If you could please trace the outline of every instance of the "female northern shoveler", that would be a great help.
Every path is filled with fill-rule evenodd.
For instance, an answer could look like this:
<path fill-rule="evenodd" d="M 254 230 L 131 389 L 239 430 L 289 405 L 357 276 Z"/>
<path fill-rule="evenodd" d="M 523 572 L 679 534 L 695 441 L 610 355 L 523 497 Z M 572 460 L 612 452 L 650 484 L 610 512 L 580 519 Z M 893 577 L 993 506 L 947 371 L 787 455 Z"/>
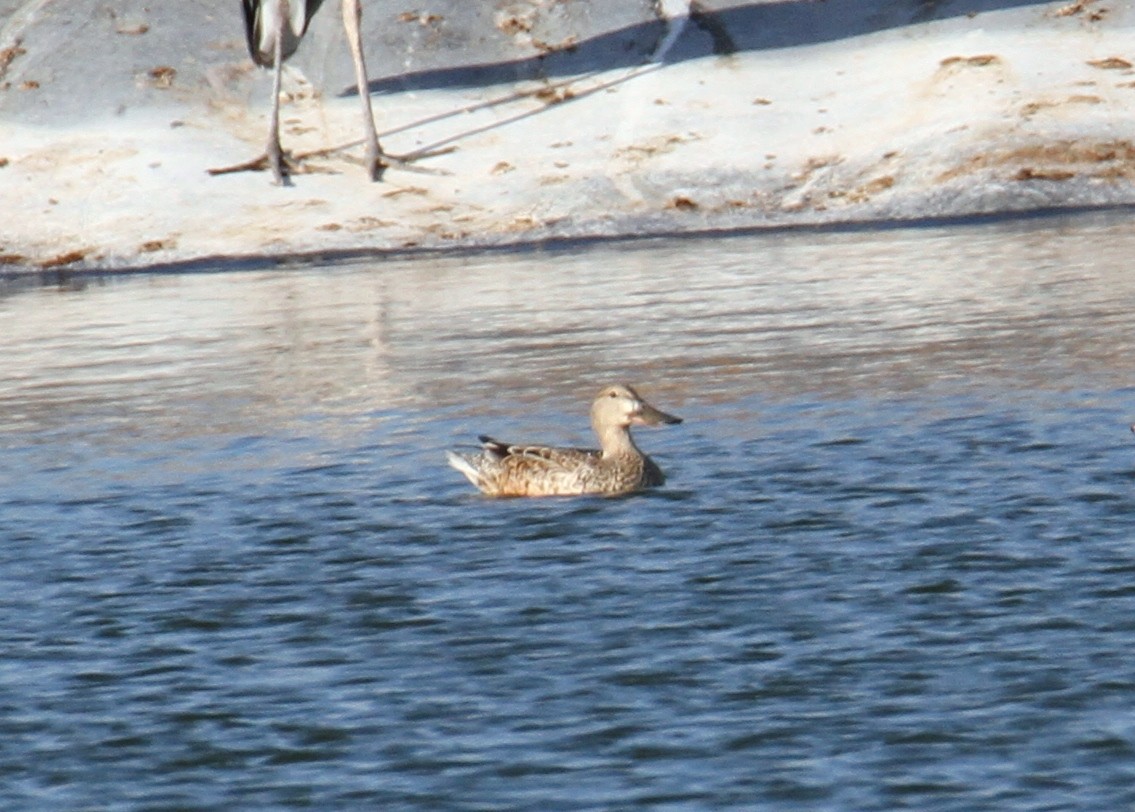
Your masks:
<path fill-rule="evenodd" d="M 616 495 L 663 484 L 665 478 L 660 468 L 635 445 L 629 431 L 631 425 L 678 424 L 682 419 L 661 411 L 647 403 L 630 386 L 614 385 L 603 388 L 591 406 L 591 424 L 600 441 L 601 450 L 594 450 L 506 444 L 482 435 L 483 450 L 478 456 L 447 452 L 448 462 L 485 494 L 492 496 L 537 496 L 593 494 Z"/>

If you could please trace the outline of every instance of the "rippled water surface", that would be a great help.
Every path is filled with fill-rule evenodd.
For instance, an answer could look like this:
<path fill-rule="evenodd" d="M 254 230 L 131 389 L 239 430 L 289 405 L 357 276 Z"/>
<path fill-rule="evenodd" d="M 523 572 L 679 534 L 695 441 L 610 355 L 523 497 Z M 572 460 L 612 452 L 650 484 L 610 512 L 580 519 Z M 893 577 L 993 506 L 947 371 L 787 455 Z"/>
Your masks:
<path fill-rule="evenodd" d="M 939 228 L 644 242 L 576 250 L 390 261 L 335 268 L 79 279 L 52 286 L 6 283 L 0 302 L 0 792 L 5 809 L 830 809 L 834 810 L 1117 809 L 1135 806 L 1135 445 L 1127 426 L 1135 416 L 1135 225 L 1128 214 Z M 671 479 L 663 489 L 622 499 L 485 500 L 444 463 L 444 451 L 488 432 L 506 439 L 590 444 L 586 403 L 601 383 L 623 379 L 686 423 L 637 435 Z"/>

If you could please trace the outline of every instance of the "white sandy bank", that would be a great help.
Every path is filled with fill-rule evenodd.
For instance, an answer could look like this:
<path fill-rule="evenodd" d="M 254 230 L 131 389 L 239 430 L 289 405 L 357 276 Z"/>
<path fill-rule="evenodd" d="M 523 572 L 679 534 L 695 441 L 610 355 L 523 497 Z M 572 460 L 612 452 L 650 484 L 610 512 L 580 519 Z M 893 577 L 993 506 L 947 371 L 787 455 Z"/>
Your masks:
<path fill-rule="evenodd" d="M 206 93 L 164 84 L 162 73 L 140 72 L 133 80 L 146 88 L 148 102 L 83 120 L 31 123 L 9 114 L 0 129 L 0 271 L 61 267 L 127 268 L 206 260 L 508 244 L 553 238 L 961 215 L 1063 206 L 1135 203 L 1135 12 L 1120 3 L 1081 2 L 1020 5 L 803 44 L 611 68 L 596 73 L 496 84 L 412 89 L 374 95 L 383 146 L 394 154 L 434 147 L 453 150 L 416 164 L 423 172 L 391 168 L 381 183 L 367 183 L 349 151 L 315 159 L 290 187 L 274 187 L 265 173 L 210 177 L 205 170 L 250 158 L 264 148 L 267 76 L 253 72 L 236 39 Z M 317 92 L 298 65 L 286 80 L 285 147 L 301 152 L 349 142 L 359 136 L 357 99 Z M 9 71 L 3 94 L 35 94 L 49 79 Z M 9 63 L 31 58 L 29 45 Z M 240 37 L 236 11 L 228 23 Z"/>

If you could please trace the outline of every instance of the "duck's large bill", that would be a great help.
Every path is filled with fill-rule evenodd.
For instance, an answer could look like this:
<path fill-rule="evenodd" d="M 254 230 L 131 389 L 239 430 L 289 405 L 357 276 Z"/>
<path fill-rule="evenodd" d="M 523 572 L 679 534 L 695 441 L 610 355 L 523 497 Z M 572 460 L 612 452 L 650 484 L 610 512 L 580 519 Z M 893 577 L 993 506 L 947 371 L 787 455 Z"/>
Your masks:
<path fill-rule="evenodd" d="M 632 415 L 631 419 L 633 423 L 641 425 L 649 425 L 678 424 L 682 422 L 682 418 L 666 413 L 644 402 L 640 402 L 639 407 L 636 412 Z"/>

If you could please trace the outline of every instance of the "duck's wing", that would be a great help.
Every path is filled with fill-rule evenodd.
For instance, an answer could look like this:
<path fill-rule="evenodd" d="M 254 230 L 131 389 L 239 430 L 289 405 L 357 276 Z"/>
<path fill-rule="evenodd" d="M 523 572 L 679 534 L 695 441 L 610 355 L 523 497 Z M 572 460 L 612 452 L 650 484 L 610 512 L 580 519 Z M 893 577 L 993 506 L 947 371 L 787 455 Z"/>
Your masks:
<path fill-rule="evenodd" d="M 565 470 L 576 470 L 582 465 L 590 464 L 601 458 L 601 451 L 592 449 L 568 448 L 504 443 L 486 435 L 478 436 L 485 451 L 499 460 L 513 459 L 514 464 L 533 465 L 550 468 L 561 468 Z"/>

